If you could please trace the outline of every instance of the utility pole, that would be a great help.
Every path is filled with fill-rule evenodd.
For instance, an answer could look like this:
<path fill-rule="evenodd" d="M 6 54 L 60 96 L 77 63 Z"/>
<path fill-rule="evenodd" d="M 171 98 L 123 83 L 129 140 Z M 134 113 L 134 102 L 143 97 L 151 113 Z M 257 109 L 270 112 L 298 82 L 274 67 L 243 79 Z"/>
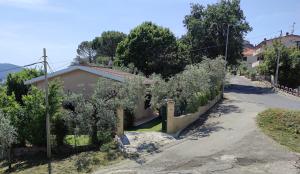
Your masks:
<path fill-rule="evenodd" d="M 277 53 L 277 62 L 276 69 L 275 80 L 275 84 L 278 85 L 278 81 L 279 67 L 281 52 L 281 50 L 279 46 Z M 279 40 L 281 44 L 282 31 L 281 29 L 280 34 Z"/>
<path fill-rule="evenodd" d="M 297 23 L 293 22 L 291 34 L 294 34 L 295 24 Z"/>
<path fill-rule="evenodd" d="M 223 80 L 222 89 L 222 97 L 224 97 L 224 89 L 225 85 L 226 71 L 227 63 L 228 49 L 229 34 L 230 25 L 228 24 L 227 23 L 227 28 L 226 41 L 225 56 L 225 62 L 224 71 L 225 75 Z"/>
<path fill-rule="evenodd" d="M 50 130 L 50 120 L 48 111 L 49 111 L 48 94 L 48 84 L 47 67 L 47 61 L 46 50 L 47 49 L 43 48 L 44 67 L 45 81 L 44 85 L 45 89 L 45 98 L 46 120 L 46 130 L 47 146 L 47 156 L 50 161 L 51 158 L 51 153 Z"/>
<path fill-rule="evenodd" d="M 226 43 L 225 56 L 225 70 L 226 68 L 226 64 L 228 52 L 228 48 L 229 34 L 229 28 L 230 30 L 229 26 L 231 25 L 227 24 L 227 30 Z"/>

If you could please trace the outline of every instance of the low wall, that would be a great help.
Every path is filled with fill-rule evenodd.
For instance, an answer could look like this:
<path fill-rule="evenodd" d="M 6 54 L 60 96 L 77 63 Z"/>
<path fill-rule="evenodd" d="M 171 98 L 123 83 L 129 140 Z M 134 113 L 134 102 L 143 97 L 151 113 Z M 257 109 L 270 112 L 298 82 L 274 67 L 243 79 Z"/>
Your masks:
<path fill-rule="evenodd" d="M 197 120 L 200 116 L 204 114 L 221 99 L 221 95 L 218 95 L 212 100 L 208 102 L 209 103 L 204 106 L 201 106 L 199 107 L 197 112 L 195 113 L 184 115 L 174 117 L 175 106 L 175 102 L 172 100 L 168 100 L 167 105 L 167 133 L 173 134 L 178 132 L 185 128 L 192 123 Z"/>

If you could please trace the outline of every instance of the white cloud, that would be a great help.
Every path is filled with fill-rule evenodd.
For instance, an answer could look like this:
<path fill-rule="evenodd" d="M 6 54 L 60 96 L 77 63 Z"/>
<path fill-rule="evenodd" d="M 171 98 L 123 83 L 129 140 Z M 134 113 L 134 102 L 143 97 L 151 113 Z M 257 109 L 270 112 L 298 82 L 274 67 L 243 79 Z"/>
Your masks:
<path fill-rule="evenodd" d="M 60 6 L 55 5 L 51 4 L 50 4 L 48 0 L 0 0 L 0 6 L 9 6 L 19 8 L 28 9 L 44 11 L 44 10 L 48 11 L 61 12 L 65 12 L 65 9 Z"/>
<path fill-rule="evenodd" d="M 43 6 L 47 4 L 48 3 L 47 0 L 0 0 L 0 4 L 2 5 L 6 5 L 19 7 L 23 7 L 38 6 Z"/>

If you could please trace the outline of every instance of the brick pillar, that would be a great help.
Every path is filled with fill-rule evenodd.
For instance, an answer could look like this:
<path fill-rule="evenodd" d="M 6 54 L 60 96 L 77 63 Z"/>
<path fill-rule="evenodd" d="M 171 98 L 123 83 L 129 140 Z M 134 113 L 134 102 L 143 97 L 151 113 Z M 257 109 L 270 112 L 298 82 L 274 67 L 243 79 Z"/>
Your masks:
<path fill-rule="evenodd" d="M 118 136 L 122 136 L 124 133 L 124 112 L 123 108 L 119 107 L 117 109 L 117 134 Z"/>
<path fill-rule="evenodd" d="M 167 103 L 167 133 L 174 133 L 174 116 L 175 106 L 175 102 L 172 100 L 168 100 Z"/>

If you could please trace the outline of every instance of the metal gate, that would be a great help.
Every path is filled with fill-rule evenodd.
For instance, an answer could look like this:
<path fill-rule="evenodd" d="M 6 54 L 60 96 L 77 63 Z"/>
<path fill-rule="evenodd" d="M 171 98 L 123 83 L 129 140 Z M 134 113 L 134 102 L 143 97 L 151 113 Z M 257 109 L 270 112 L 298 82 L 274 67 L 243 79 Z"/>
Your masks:
<path fill-rule="evenodd" d="M 164 105 L 162 105 L 159 111 L 159 114 L 161 118 L 162 122 L 162 132 L 166 132 L 167 130 L 167 107 L 165 103 Z"/>

